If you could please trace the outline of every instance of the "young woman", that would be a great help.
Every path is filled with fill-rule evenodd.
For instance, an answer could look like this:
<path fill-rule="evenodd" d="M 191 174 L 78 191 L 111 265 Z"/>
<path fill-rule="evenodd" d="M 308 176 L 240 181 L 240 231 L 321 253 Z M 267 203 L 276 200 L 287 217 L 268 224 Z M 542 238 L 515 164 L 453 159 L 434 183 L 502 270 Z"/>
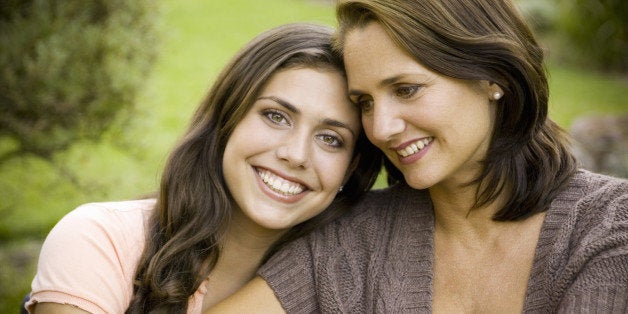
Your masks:
<path fill-rule="evenodd" d="M 358 109 L 348 101 L 342 60 L 331 51 L 331 28 L 308 24 L 289 24 L 261 34 L 241 50 L 224 70 L 195 114 L 189 130 L 171 154 L 165 169 L 157 199 L 87 204 L 66 215 L 49 234 L 42 249 L 27 309 L 36 313 L 144 313 L 152 311 L 197 313 L 226 297 L 252 278 L 260 264 L 281 246 L 337 216 L 371 187 L 381 166 L 380 156 L 362 134 Z"/>
<path fill-rule="evenodd" d="M 548 87 L 543 65 L 543 52 L 512 3 L 506 0 L 342 0 L 337 9 L 339 24 L 338 46 L 343 52 L 351 101 L 361 108 L 363 126 L 369 139 L 384 152 L 391 188 L 371 193 L 348 215 L 306 237 L 292 243 L 265 264 L 251 284 L 216 309 L 225 312 L 230 305 L 244 310 L 252 298 L 266 299 L 264 312 L 281 311 L 276 297 L 287 312 L 395 313 L 416 312 L 460 313 L 583 312 L 625 313 L 628 309 L 628 181 L 578 170 L 563 131 L 547 117 Z"/>

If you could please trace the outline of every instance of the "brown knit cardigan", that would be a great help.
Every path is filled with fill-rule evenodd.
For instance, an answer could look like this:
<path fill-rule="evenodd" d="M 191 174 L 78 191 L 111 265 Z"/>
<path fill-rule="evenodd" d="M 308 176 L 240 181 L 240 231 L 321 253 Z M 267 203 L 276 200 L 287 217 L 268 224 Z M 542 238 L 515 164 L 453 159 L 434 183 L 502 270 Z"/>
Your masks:
<path fill-rule="evenodd" d="M 347 215 L 308 236 L 295 241 L 278 253 L 258 272 L 270 285 L 288 313 L 430 313 L 432 304 L 434 219 L 431 202 L 426 191 L 415 190 L 405 185 L 400 185 L 387 189 L 373 191 Z M 628 313 L 628 181 L 596 174 L 581 170 L 574 176 L 569 185 L 551 204 L 542 227 L 528 284 L 523 311 L 527 313 L 585 312 L 606 313 Z"/>

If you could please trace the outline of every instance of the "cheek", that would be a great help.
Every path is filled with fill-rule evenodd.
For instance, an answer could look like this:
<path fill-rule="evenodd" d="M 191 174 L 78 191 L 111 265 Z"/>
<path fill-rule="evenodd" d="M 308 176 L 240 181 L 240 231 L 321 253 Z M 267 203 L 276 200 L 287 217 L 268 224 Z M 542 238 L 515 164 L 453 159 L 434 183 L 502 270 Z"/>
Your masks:
<path fill-rule="evenodd" d="M 318 177 L 321 178 L 321 182 L 325 188 L 330 189 L 334 189 L 338 186 L 342 184 L 347 170 L 351 161 L 351 155 L 332 154 L 323 158 L 320 158 L 317 162 L 318 168 L 317 166 Z"/>

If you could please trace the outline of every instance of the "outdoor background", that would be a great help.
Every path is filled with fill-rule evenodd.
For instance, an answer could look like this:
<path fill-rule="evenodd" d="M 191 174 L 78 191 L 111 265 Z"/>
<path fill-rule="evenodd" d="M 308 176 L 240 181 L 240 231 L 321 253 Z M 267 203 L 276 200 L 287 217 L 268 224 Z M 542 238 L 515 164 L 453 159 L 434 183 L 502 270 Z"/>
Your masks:
<path fill-rule="evenodd" d="M 154 61 L 134 100 L 134 109 L 128 121 L 107 132 L 96 141 L 78 140 L 66 149 L 56 151 L 45 158 L 32 154 L 17 155 L 0 163 L 0 313 L 17 313 L 21 298 L 28 292 L 35 270 L 38 251 L 45 236 L 61 217 L 82 203 L 136 198 L 156 190 L 161 170 L 168 153 L 186 127 L 192 112 L 222 67 L 243 44 L 262 31 L 287 22 L 304 21 L 335 25 L 333 7 L 329 0 L 232 0 L 228 1 L 198 0 L 160 0 L 158 10 L 154 11 L 157 30 Z M 588 21 L 574 16 L 575 22 L 566 20 L 561 6 L 576 2 L 596 7 L 614 1 L 554 0 L 522 0 L 520 5 L 534 22 L 543 44 L 548 49 L 550 81 L 550 116 L 567 130 L 577 117 L 594 114 L 628 115 L 626 60 L 626 28 L 622 26 L 609 34 L 619 37 L 619 47 L 607 59 L 623 59 L 623 65 L 595 64 L 586 56 L 600 49 L 595 44 L 580 46 L 569 41 L 565 29 L 586 27 Z M 17 144 L 0 133 L 0 153 L 11 151 Z M 604 26 L 583 30 L 584 34 L 604 32 Z M 626 16 L 625 5 L 620 5 L 618 16 Z M 0 103 L 0 111 L 10 104 Z M 377 186 L 384 187 L 380 180 Z"/>

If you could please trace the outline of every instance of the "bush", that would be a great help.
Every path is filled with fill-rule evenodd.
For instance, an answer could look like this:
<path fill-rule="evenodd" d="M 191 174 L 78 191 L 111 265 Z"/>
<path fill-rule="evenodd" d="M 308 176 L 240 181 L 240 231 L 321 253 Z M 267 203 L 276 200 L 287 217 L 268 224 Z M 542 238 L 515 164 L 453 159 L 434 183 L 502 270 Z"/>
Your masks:
<path fill-rule="evenodd" d="M 156 56 L 158 11 L 155 2 L 150 0 L 100 0 L 94 1 L 72 0 L 4 0 L 0 6 L 0 101 L 0 143 L 11 143 L 10 148 L 3 147 L 0 162 L 14 156 L 29 154 L 51 160 L 54 153 L 67 149 L 71 144 L 79 140 L 97 140 L 114 125 L 130 116 L 136 96 Z"/>
<path fill-rule="evenodd" d="M 515 3 L 536 33 L 543 35 L 555 30 L 558 11 L 555 1 L 543 0 L 517 0 Z"/>
<path fill-rule="evenodd" d="M 628 73 L 628 18 L 628 1 L 622 0 L 559 0 L 559 7 L 560 16 L 559 21 L 559 27 L 566 37 L 570 46 L 574 49 L 570 52 L 575 53 L 572 57 L 580 62 L 602 70 L 624 73 Z"/>

